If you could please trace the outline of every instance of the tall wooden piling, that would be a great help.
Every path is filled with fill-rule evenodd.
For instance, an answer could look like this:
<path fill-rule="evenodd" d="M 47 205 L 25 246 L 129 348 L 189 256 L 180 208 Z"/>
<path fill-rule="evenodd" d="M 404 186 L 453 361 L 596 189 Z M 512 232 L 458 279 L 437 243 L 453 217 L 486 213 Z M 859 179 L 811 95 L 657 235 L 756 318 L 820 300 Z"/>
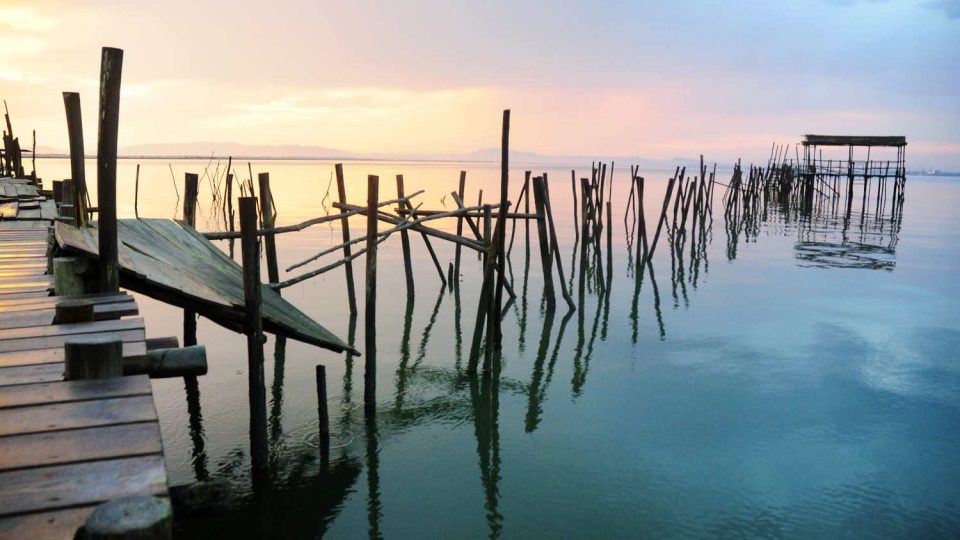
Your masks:
<path fill-rule="evenodd" d="M 547 225 L 547 230 L 549 234 L 550 250 L 553 255 L 557 270 L 558 280 L 560 284 L 562 294 L 570 310 L 576 309 L 576 305 L 571 296 L 567 288 L 563 273 L 561 257 L 553 218 L 546 173 L 541 177 L 534 178 L 533 189 L 538 193 L 537 197 L 543 201 L 543 207 Z"/>
<path fill-rule="evenodd" d="M 551 246 L 547 229 L 545 203 L 542 189 L 538 188 L 538 184 L 542 184 L 542 177 L 536 177 L 534 180 L 534 187 L 533 191 L 536 216 L 538 238 L 540 247 L 541 265 L 543 273 L 544 285 L 544 294 L 546 298 L 548 309 L 554 309 L 556 301 L 552 272 L 552 259 Z"/>
<path fill-rule="evenodd" d="M 494 240 L 496 251 L 497 277 L 492 318 L 495 324 L 492 333 L 495 339 L 493 346 L 499 349 L 502 335 L 501 328 L 501 314 L 503 294 L 506 277 L 506 226 L 499 226 L 497 236 Z M 502 115 L 501 156 L 500 205 L 498 209 L 498 224 L 504 223 L 509 207 L 508 201 L 509 181 L 509 149 L 510 109 L 505 109 Z M 492 345 L 488 343 L 488 347 Z"/>
<path fill-rule="evenodd" d="M 408 300 L 412 300 L 415 296 L 415 288 L 411 257 L 410 244 L 408 231 L 405 229 L 400 231 L 402 252 L 403 257 L 406 286 L 406 294 Z M 396 177 L 397 199 L 404 199 L 404 186 L 403 175 L 399 174 Z M 406 206 L 401 200 L 400 208 L 405 210 Z"/>
<path fill-rule="evenodd" d="M 244 274 L 244 288 L 245 310 L 244 328 L 247 340 L 248 362 L 248 392 L 250 411 L 250 432 L 252 469 L 255 482 L 260 483 L 268 480 L 270 475 L 268 453 L 266 396 L 263 363 L 264 359 L 263 346 L 263 325 L 261 309 L 262 297 L 260 274 L 259 244 L 257 234 L 257 199 L 253 197 L 240 197 L 239 202 L 242 258 Z"/>
<path fill-rule="evenodd" d="M 100 83 L 100 92 L 97 160 L 99 267 L 100 292 L 119 292 L 119 274 L 116 193 L 116 177 L 119 113 L 123 50 L 104 46 L 102 53 Z"/>
<path fill-rule="evenodd" d="M 272 229 L 275 225 L 275 215 L 273 208 L 272 194 L 270 184 L 269 173 L 265 172 L 258 174 L 258 179 L 260 194 L 260 203 L 261 220 L 264 228 Z M 271 233 L 264 235 L 264 246 L 267 264 L 268 278 L 270 283 L 279 283 L 279 275 L 276 248 L 275 235 Z"/>
<path fill-rule="evenodd" d="M 138 206 L 139 184 L 139 179 L 140 165 L 139 162 L 136 166 L 135 181 L 134 207 L 135 214 L 135 218 L 139 219 Z"/>
<path fill-rule="evenodd" d="M 368 198 L 367 204 L 366 265 L 365 325 L 365 348 L 364 401 L 367 412 L 375 411 L 376 401 L 376 299 L 377 275 L 377 258 L 378 200 L 379 178 L 375 175 L 369 175 L 367 184 Z"/>
<path fill-rule="evenodd" d="M 663 226 L 667 218 L 666 217 L 674 185 L 678 179 L 675 173 L 675 176 L 669 180 L 663 204 L 661 213 L 658 219 L 657 225 L 653 239 L 648 248 L 644 263 L 648 264 L 650 263 Z"/>
<path fill-rule="evenodd" d="M 63 97 L 66 115 L 69 142 L 70 148 L 71 178 L 74 182 L 75 189 L 73 198 L 66 202 L 73 205 L 76 213 L 76 223 L 81 226 L 87 223 L 85 170 L 82 119 L 79 94 L 75 92 L 64 92 Z"/>
<path fill-rule="evenodd" d="M 459 287 L 461 251 L 462 248 L 460 244 L 456 244 L 455 249 L 454 276 L 455 280 L 455 286 Z M 462 201 L 465 194 L 465 187 L 466 171 L 461 170 L 459 180 L 457 193 L 460 201 Z M 463 230 L 463 216 L 457 215 L 457 221 L 456 232 L 457 236 L 462 236 Z"/>
<path fill-rule="evenodd" d="M 351 314 L 356 314 L 357 310 L 355 286 L 350 244 L 349 217 L 341 217 L 341 229 L 343 244 L 343 254 L 346 261 L 345 265 L 345 270 L 349 307 Z M 339 203 L 343 204 L 347 203 L 345 183 L 342 164 L 336 163 L 335 168 Z M 340 213 L 344 214 L 347 210 L 340 209 Z"/>
<path fill-rule="evenodd" d="M 194 173 L 185 173 L 183 213 L 184 221 L 191 227 L 196 227 L 196 212 L 198 193 L 198 186 L 199 182 L 198 175 Z M 197 327 L 196 312 L 185 308 L 183 322 L 183 338 L 184 346 L 191 346 L 197 344 L 197 337 L 196 333 Z"/>

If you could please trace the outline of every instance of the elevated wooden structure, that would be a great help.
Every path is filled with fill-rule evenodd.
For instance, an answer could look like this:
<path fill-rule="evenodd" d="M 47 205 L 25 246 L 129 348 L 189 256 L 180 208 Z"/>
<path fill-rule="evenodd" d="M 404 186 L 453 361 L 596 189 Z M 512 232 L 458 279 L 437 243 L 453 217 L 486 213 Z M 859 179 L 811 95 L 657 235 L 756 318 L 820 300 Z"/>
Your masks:
<path fill-rule="evenodd" d="M 243 268 L 191 227 L 182 222 L 165 219 L 141 219 L 118 219 L 118 238 L 121 285 L 125 288 L 195 312 L 235 331 L 243 332 L 244 312 Z M 268 286 L 261 285 L 264 330 L 338 352 L 353 351 L 351 347 L 285 300 Z M 99 255 L 96 222 L 90 227 L 79 228 L 63 223 L 56 223 L 56 240 L 64 251 L 96 259 Z"/>
<path fill-rule="evenodd" d="M 801 175 L 811 175 L 815 178 L 824 180 L 837 179 L 867 183 L 871 179 L 905 179 L 905 151 L 907 143 L 905 136 L 845 136 L 808 134 L 802 139 L 803 155 L 797 172 Z M 833 158 L 824 159 L 821 147 L 847 147 L 848 155 L 846 160 Z M 871 149 L 883 147 L 896 148 L 896 160 L 871 159 Z M 866 148 L 865 155 L 855 156 L 856 148 Z"/>

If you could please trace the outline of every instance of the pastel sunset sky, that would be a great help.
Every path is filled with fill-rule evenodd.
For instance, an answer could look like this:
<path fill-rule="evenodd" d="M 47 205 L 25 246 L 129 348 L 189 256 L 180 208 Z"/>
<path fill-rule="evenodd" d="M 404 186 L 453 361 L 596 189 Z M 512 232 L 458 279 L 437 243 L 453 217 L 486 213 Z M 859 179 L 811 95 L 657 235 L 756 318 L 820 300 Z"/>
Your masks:
<path fill-rule="evenodd" d="M 794 143 L 805 133 L 907 135 L 909 167 L 960 168 L 960 4 L 957 0 L 618 2 L 434 1 L 332 2 L 277 0 L 268 2 L 180 0 L 156 1 L 0 0 L 0 94 L 9 104 L 16 127 L 37 130 L 39 145 L 67 149 L 62 90 L 81 92 L 87 141 L 96 141 L 96 103 L 101 45 L 125 49 L 119 146 L 217 140 L 250 144 L 304 144 L 368 153 L 457 153 L 498 146 L 501 109 L 513 110 L 512 149 L 555 155 L 636 156 L 655 158 L 689 157 L 703 152 L 716 160 L 765 158 L 772 142 Z"/>

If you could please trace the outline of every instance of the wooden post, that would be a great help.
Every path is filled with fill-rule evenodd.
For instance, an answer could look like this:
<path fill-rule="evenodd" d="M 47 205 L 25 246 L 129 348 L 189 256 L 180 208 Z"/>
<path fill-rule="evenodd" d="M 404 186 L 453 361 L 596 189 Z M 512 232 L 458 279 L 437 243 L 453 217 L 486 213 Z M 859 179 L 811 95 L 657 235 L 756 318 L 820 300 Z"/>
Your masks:
<path fill-rule="evenodd" d="M 58 205 L 62 202 L 63 188 L 63 180 L 53 180 L 52 183 L 52 192 L 54 200 Z"/>
<path fill-rule="evenodd" d="M 81 380 L 119 377 L 123 375 L 122 357 L 123 349 L 123 341 L 117 337 L 107 336 L 105 337 L 89 337 L 68 339 L 64 346 L 65 362 L 64 380 Z"/>
<path fill-rule="evenodd" d="M 172 538 L 172 508 L 169 501 L 152 496 L 133 496 L 115 499 L 99 505 L 87 518 L 80 536 L 89 540 L 168 540 Z"/>
<path fill-rule="evenodd" d="M 75 207 L 73 203 L 75 195 L 75 185 L 72 179 L 64 179 L 61 187 L 62 191 L 61 195 L 63 202 L 60 206 L 58 211 L 60 216 L 71 218 L 68 222 L 76 227 L 78 221 L 76 217 Z"/>
<path fill-rule="evenodd" d="M 62 300 L 56 304 L 55 311 L 54 324 L 64 324 L 94 322 L 94 304 L 88 300 L 78 299 Z"/>
<path fill-rule="evenodd" d="M 31 177 L 36 183 L 37 178 L 36 167 L 36 131 L 35 128 L 32 132 L 32 137 L 31 160 L 31 166 L 32 170 Z"/>
<path fill-rule="evenodd" d="M 65 107 L 70 149 L 71 173 L 71 178 L 74 182 L 74 190 L 73 197 L 62 201 L 73 205 L 75 211 L 76 221 L 79 226 L 87 223 L 86 200 L 86 193 L 84 151 L 81 108 L 79 94 L 75 92 L 63 92 L 63 98 Z"/>
<path fill-rule="evenodd" d="M 183 217 L 185 222 L 192 227 L 196 227 L 196 212 L 198 192 L 198 175 L 193 173 L 186 173 L 185 178 L 183 211 Z M 197 344 L 196 330 L 197 326 L 196 321 L 196 312 L 185 308 L 183 322 L 183 340 L 185 346 L 192 346 Z"/>
<path fill-rule="evenodd" d="M 492 330 L 488 335 L 494 335 L 494 343 L 488 343 L 488 347 L 495 347 L 499 350 L 502 335 L 501 326 L 501 314 L 503 293 L 505 285 L 506 253 L 506 241 L 505 227 L 498 227 L 497 232 L 497 237 L 492 240 L 496 248 L 497 277 L 493 309 L 491 313 L 494 324 Z M 498 223 L 504 223 L 508 210 L 509 172 L 509 145 L 510 109 L 505 109 L 502 116 L 501 159 L 500 204 L 498 211 Z"/>
<path fill-rule="evenodd" d="M 349 220 L 346 216 L 341 219 L 341 230 L 342 234 L 344 259 L 346 260 L 345 269 L 350 314 L 357 314 L 357 309 L 354 278 L 352 262 L 350 242 Z M 339 201 L 343 204 L 347 204 L 347 199 L 342 164 L 336 163 L 335 168 Z M 347 212 L 341 208 L 340 214 Z"/>
<path fill-rule="evenodd" d="M 375 411 L 376 401 L 376 308 L 377 267 L 378 189 L 379 177 L 374 175 L 369 175 L 367 187 L 368 195 L 367 207 L 366 260 L 365 333 L 365 348 L 364 401 L 368 413 Z"/>
<path fill-rule="evenodd" d="M 666 220 L 666 216 L 674 185 L 677 180 L 676 173 L 675 176 L 669 180 L 662 208 L 661 214 L 659 217 L 653 240 L 649 246 L 644 263 L 649 264 L 651 260 L 660 235 L 662 226 Z"/>
<path fill-rule="evenodd" d="M 275 216 L 273 210 L 272 194 L 270 186 L 269 173 L 258 173 L 258 178 L 260 194 L 260 208 L 262 224 L 264 228 L 273 228 L 275 224 Z M 279 275 L 275 240 L 275 236 L 273 233 L 264 235 L 264 245 L 266 257 L 269 283 L 279 283 Z"/>
<path fill-rule="evenodd" d="M 193 173 L 185 173 L 184 203 L 183 204 L 183 218 L 186 223 L 192 227 L 196 226 L 196 210 L 198 194 L 198 175 Z"/>
<path fill-rule="evenodd" d="M 235 229 L 235 215 L 232 202 L 233 198 L 232 194 L 233 188 L 233 181 L 234 177 L 233 174 L 228 173 L 226 176 L 226 182 L 225 193 L 227 209 L 227 220 L 229 227 L 229 231 L 233 232 Z M 232 155 L 228 160 L 232 163 Z M 231 240 L 231 247 L 232 245 L 232 238 Z"/>
<path fill-rule="evenodd" d="M 324 464 L 328 461 L 330 436 L 329 427 L 328 401 L 326 387 L 325 365 L 316 365 L 316 376 L 318 407 L 319 439 L 320 445 L 321 459 Z"/>
<path fill-rule="evenodd" d="M 405 277 L 406 281 L 406 294 L 408 300 L 412 300 L 415 296 L 415 288 L 414 281 L 411 258 L 410 245 L 408 231 L 405 229 L 400 231 L 402 252 L 403 256 Z M 396 177 L 397 195 L 398 200 L 404 198 L 404 185 L 403 176 L 398 174 Z M 400 205 L 401 209 L 405 208 L 405 204 L 401 201 Z"/>
<path fill-rule="evenodd" d="M 577 187 L 575 170 L 571 170 L 571 183 L 573 207 L 574 226 L 575 234 L 575 238 L 579 241 L 580 233 L 580 228 L 578 222 L 578 212 L 577 191 Z"/>
<path fill-rule="evenodd" d="M 541 261 L 544 283 L 544 292 L 547 302 L 548 309 L 554 309 L 556 303 L 554 286 L 552 274 L 552 268 L 550 242 L 547 230 L 545 207 L 542 190 L 538 188 L 538 184 L 542 186 L 542 177 L 535 177 L 533 190 L 535 209 L 537 216 L 537 229 L 540 248 Z"/>
<path fill-rule="evenodd" d="M 73 257 L 58 257 L 53 259 L 54 290 L 54 294 L 58 296 L 66 296 L 84 294 L 83 280 L 75 271 L 77 259 Z"/>
<path fill-rule="evenodd" d="M 460 273 L 461 247 L 458 243 L 455 247 L 454 277 L 456 286 L 459 287 Z M 465 192 L 465 187 L 466 171 L 460 171 L 460 175 L 457 195 L 462 202 Z M 462 236 L 463 230 L 463 217 L 458 215 L 456 232 L 457 236 Z"/>
<path fill-rule="evenodd" d="M 564 278 L 560 252 L 554 222 L 552 215 L 552 206 L 550 202 L 549 191 L 547 187 L 546 172 L 543 177 L 534 178 L 533 190 L 540 192 L 537 196 L 543 200 L 543 206 L 548 227 L 550 245 L 550 249 L 553 254 L 557 269 L 558 281 L 560 282 L 562 295 L 567 303 L 570 310 L 576 309 L 576 305 L 569 292 Z"/>
<path fill-rule="evenodd" d="M 241 236 L 241 247 L 244 276 L 245 319 L 244 324 L 247 341 L 251 452 L 254 481 L 261 482 L 269 479 L 266 400 L 263 363 L 263 344 L 261 306 L 262 296 L 260 277 L 259 250 L 257 234 L 257 199 L 253 197 L 241 197 L 239 201 Z"/>
<path fill-rule="evenodd" d="M 139 219 L 138 206 L 139 182 L 139 177 L 140 165 L 139 162 L 136 166 L 135 183 L 135 198 L 134 202 L 135 218 Z"/>
<path fill-rule="evenodd" d="M 103 47 L 102 52 L 100 86 L 100 97 L 97 166 L 98 170 L 97 182 L 98 190 L 98 230 L 99 248 L 100 292 L 119 292 L 119 274 L 116 193 L 116 179 L 118 132 L 121 77 L 123 53 L 121 49 Z M 80 209 L 76 208 L 78 223 L 82 219 Z"/>

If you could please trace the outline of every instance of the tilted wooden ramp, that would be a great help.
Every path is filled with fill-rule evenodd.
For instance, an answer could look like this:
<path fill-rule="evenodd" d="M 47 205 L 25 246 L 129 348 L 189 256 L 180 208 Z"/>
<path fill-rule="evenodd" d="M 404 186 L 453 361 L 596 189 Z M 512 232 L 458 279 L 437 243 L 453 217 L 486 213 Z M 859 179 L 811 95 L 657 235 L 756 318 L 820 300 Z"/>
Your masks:
<path fill-rule="evenodd" d="M 121 286 L 171 304 L 192 310 L 230 329 L 241 332 L 244 318 L 243 268 L 192 228 L 184 223 L 167 219 L 118 219 L 119 260 L 121 268 Z M 262 284 L 262 311 L 265 330 L 334 351 L 355 351 L 348 345 L 284 299 L 269 287 Z M 99 254 L 96 224 L 79 228 L 62 223 L 56 223 L 56 240 L 63 250 L 97 259 Z"/>

